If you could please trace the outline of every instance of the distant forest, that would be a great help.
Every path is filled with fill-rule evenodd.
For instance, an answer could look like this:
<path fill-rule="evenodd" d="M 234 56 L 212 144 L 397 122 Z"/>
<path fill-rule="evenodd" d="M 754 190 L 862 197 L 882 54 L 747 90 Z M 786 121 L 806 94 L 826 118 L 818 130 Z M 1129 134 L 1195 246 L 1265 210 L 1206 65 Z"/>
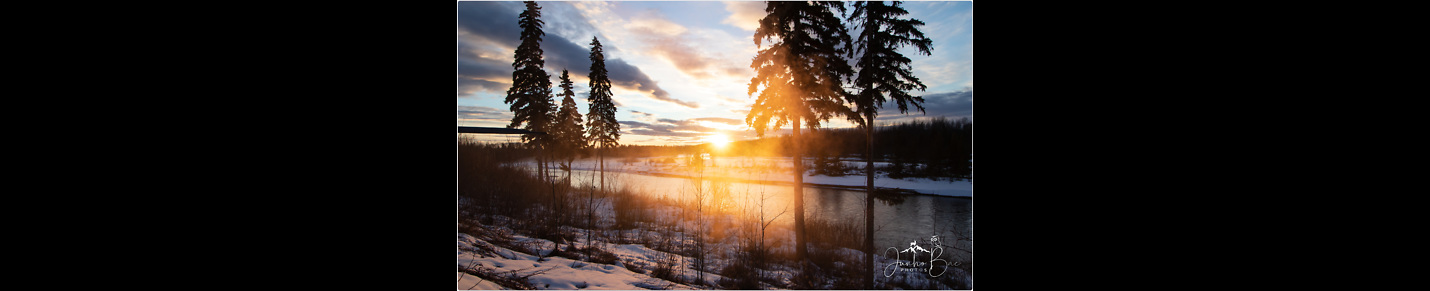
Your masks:
<path fill-rule="evenodd" d="M 933 119 L 875 127 L 874 162 L 889 162 L 889 166 L 876 166 L 877 171 L 888 174 L 892 178 L 916 177 L 931 178 L 949 178 L 971 180 L 972 154 L 972 121 L 966 118 L 956 119 L 937 118 Z M 863 175 L 863 164 L 842 163 L 837 161 L 866 160 L 867 143 L 864 131 L 860 128 L 817 129 L 802 137 L 805 141 L 806 157 L 814 159 L 807 169 L 816 174 L 832 176 Z M 732 142 L 727 153 L 737 156 L 790 156 L 791 139 L 787 136 L 737 142 Z"/>
<path fill-rule="evenodd" d="M 875 127 L 875 162 L 888 162 L 888 166 L 876 166 L 876 170 L 893 178 L 915 177 L 971 180 L 972 154 L 972 122 L 968 118 L 950 119 L 941 117 Z M 832 176 L 863 175 L 863 164 L 843 163 L 838 161 L 864 161 L 867 143 L 862 128 L 839 128 L 807 131 L 803 136 L 806 152 L 805 157 L 812 159 L 807 168 L 811 173 Z M 792 138 L 787 135 L 753 140 L 731 142 L 721 155 L 728 156 L 791 156 Z M 606 157 L 646 157 L 679 155 L 715 151 L 707 144 L 686 146 L 658 146 L 624 145 L 607 149 Z M 517 144 L 492 145 L 487 149 L 509 152 L 502 155 L 507 161 L 534 156 L 532 151 Z M 593 151 L 584 156 L 595 156 Z"/>

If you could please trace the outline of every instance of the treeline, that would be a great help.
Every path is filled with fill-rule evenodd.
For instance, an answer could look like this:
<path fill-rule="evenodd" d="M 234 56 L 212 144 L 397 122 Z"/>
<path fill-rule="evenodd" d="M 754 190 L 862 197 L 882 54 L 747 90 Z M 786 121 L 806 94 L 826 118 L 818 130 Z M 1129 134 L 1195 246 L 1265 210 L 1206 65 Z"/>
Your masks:
<path fill-rule="evenodd" d="M 876 170 L 893 178 L 913 177 L 971 179 L 972 153 L 972 121 L 966 118 L 954 119 L 940 117 L 890 125 L 877 126 L 875 130 L 874 161 L 890 163 L 885 166 L 877 166 Z M 867 142 L 863 130 L 858 128 L 815 129 L 800 137 L 805 141 L 806 157 L 813 159 L 807 168 L 812 173 L 831 176 L 862 175 L 862 166 L 850 166 L 839 161 L 865 160 Z M 793 146 L 791 137 L 787 135 L 753 140 L 733 142 L 719 153 L 726 156 L 750 156 L 791 157 Z M 624 145 L 607 149 L 607 156 L 618 158 L 668 156 L 717 151 L 710 144 L 684 146 L 658 146 Z M 536 156 L 536 151 L 517 144 L 505 144 L 488 148 L 502 152 L 498 157 L 507 160 Z M 587 149 L 580 156 L 595 157 L 594 150 Z"/>
<path fill-rule="evenodd" d="M 886 166 L 876 166 L 876 170 L 893 178 L 913 177 L 971 179 L 972 163 L 972 121 L 966 118 L 950 119 L 940 117 L 885 126 L 876 127 L 874 133 L 874 161 L 891 163 Z M 805 138 L 806 155 L 814 159 L 809 168 L 813 173 L 833 176 L 852 175 L 863 175 L 862 167 L 851 167 L 840 160 L 867 160 L 867 140 L 864 131 L 858 128 L 812 130 Z M 777 143 L 782 151 L 777 155 L 788 156 L 790 138 L 785 137 L 744 142 L 751 145 L 731 145 L 738 152 L 740 148 L 769 149 L 771 143 Z"/>

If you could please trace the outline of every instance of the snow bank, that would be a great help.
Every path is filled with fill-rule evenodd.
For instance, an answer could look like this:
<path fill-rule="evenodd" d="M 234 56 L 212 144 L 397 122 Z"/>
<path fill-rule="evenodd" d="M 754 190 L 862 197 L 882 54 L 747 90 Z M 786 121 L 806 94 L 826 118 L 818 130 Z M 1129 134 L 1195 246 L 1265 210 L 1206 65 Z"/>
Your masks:
<path fill-rule="evenodd" d="M 574 261 L 570 259 L 559 257 L 549 257 L 544 260 L 536 256 L 525 254 L 497 246 L 463 233 L 458 233 L 458 268 L 487 268 L 489 273 L 503 274 L 508 273 L 518 276 L 530 276 L 526 281 L 539 289 L 556 289 L 623 290 L 646 289 L 654 287 L 681 289 L 692 289 L 691 287 L 633 272 L 621 266 Z M 500 285 L 473 275 L 458 272 L 458 289 L 466 290 L 477 289 L 503 289 Z M 630 258 L 637 260 L 656 257 L 655 250 L 636 245 L 618 245 L 614 249 L 623 259 Z M 484 255 L 466 250 L 476 249 L 478 245 L 493 249 L 497 256 Z M 516 240 L 525 240 L 538 243 L 550 241 L 513 235 Z"/>
<path fill-rule="evenodd" d="M 971 181 L 937 181 L 919 178 L 894 179 L 879 175 L 875 181 L 875 186 L 881 188 L 893 188 L 909 190 L 924 194 L 943 196 L 972 197 L 973 193 L 973 186 Z M 867 185 L 866 176 L 853 176 L 833 177 L 818 175 L 814 176 L 806 176 L 803 180 L 807 183 L 847 186 L 863 187 Z"/>

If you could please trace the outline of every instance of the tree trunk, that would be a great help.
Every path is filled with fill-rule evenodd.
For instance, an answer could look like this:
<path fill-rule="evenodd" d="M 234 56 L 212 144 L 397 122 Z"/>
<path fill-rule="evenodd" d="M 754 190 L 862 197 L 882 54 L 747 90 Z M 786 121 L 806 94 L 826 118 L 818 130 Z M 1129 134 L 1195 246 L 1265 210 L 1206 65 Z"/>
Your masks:
<path fill-rule="evenodd" d="M 600 174 L 600 190 L 604 195 L 605 191 L 604 182 L 605 182 L 604 175 L 604 145 L 602 145 L 598 151 Z"/>
<path fill-rule="evenodd" d="M 594 230 L 593 224 L 592 222 L 594 214 L 594 191 L 588 191 L 588 216 L 586 222 L 587 234 L 587 244 L 586 259 L 589 263 L 590 259 L 591 250 L 593 243 L 593 238 L 592 234 Z"/>
<path fill-rule="evenodd" d="M 866 180 L 867 184 L 866 195 L 865 220 L 866 224 L 865 245 L 865 266 L 869 268 L 866 272 L 866 284 L 865 289 L 874 290 L 874 268 L 873 263 L 874 245 L 874 230 L 873 226 L 874 222 L 874 178 L 875 173 L 873 159 L 874 159 L 873 148 L 873 116 L 866 114 L 866 140 L 867 144 L 866 161 Z"/>
<path fill-rule="evenodd" d="M 588 235 L 588 254 L 587 260 L 589 261 L 589 250 L 591 246 L 592 236 L 591 234 L 593 230 L 591 223 L 594 213 L 594 208 L 593 203 L 594 191 L 590 194 L 588 194 L 588 207 L 590 210 L 587 221 Z M 598 151 L 598 157 L 601 174 L 601 189 L 603 196 L 605 195 L 604 180 L 604 144 Z"/>
<path fill-rule="evenodd" d="M 806 276 L 805 263 L 808 258 L 807 245 L 803 191 L 803 168 L 802 158 L 803 142 L 800 138 L 801 128 L 801 118 L 797 114 L 793 119 L 793 141 L 794 185 L 793 192 L 795 207 L 796 208 L 795 217 L 796 247 L 797 259 L 800 263 L 801 277 Z M 797 285 L 803 289 L 808 289 L 803 279 Z"/>

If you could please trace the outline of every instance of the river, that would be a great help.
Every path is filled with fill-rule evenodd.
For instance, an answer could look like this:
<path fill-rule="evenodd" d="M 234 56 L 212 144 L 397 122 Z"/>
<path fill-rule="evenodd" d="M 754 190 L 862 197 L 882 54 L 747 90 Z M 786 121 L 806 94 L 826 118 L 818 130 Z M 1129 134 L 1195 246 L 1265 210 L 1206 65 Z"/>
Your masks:
<path fill-rule="evenodd" d="M 953 197 L 926 195 L 902 195 L 904 202 L 892 205 L 879 201 L 875 201 L 875 250 L 881 252 L 891 247 L 901 250 L 909 248 L 912 241 L 921 247 L 930 249 L 935 235 L 942 245 L 971 250 L 972 199 L 967 197 Z M 675 199 L 691 199 L 697 179 L 649 173 L 652 167 L 640 167 L 641 163 L 660 158 L 642 158 L 633 163 L 629 160 L 622 162 L 612 159 L 606 159 L 608 188 L 626 185 L 640 193 L 653 197 L 662 196 Z M 805 186 L 803 190 L 806 221 L 829 221 L 851 223 L 860 227 L 864 226 L 865 191 Z M 785 207 L 793 207 L 790 185 L 777 185 L 744 180 L 727 182 L 730 195 L 722 197 L 730 201 L 711 201 L 737 207 L 741 205 L 757 205 L 761 193 L 768 198 L 765 202 L 766 215 L 773 216 Z M 593 160 L 580 160 L 572 172 L 573 183 L 578 185 L 590 183 L 599 175 L 594 169 Z M 777 225 L 787 227 L 793 224 L 793 210 L 776 220 Z M 965 261 L 970 254 L 946 248 L 945 253 L 952 254 L 951 260 Z M 771 176 L 792 175 L 787 170 L 758 174 Z M 702 180 L 704 188 L 713 186 L 712 182 Z M 692 172 L 680 176 L 701 176 Z M 564 176 L 564 171 L 554 170 Z M 778 158 L 768 160 L 778 162 Z"/>

